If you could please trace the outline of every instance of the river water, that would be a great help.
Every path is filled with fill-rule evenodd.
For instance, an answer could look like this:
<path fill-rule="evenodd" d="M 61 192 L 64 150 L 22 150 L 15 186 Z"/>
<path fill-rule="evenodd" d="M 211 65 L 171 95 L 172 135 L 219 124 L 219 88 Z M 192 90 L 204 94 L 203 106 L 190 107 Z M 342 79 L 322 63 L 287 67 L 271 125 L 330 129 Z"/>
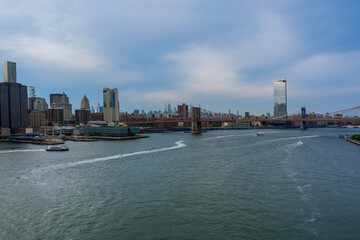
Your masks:
<path fill-rule="evenodd" d="M 151 134 L 150 138 L 125 141 L 67 142 L 70 152 L 46 152 L 44 146 L 0 142 L 0 239 L 360 239 L 360 147 L 338 138 L 339 134 L 351 134 L 360 132 L 355 129 L 309 129 L 305 131 L 292 129 L 288 130 L 263 130 L 263 136 L 256 136 L 256 130 L 213 131 L 198 135 L 175 133 Z"/>

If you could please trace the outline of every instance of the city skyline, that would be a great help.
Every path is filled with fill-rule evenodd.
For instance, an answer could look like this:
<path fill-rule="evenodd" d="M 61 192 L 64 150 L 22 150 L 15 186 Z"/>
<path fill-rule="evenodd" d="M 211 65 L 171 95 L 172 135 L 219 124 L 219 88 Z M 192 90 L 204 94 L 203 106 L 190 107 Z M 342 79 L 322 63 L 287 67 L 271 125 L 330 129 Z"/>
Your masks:
<path fill-rule="evenodd" d="M 75 110 L 79 108 L 82 97 L 85 93 L 93 106 L 102 101 L 101 88 L 118 88 L 119 94 L 120 110 L 131 112 L 135 109 L 156 110 L 163 109 L 164 103 L 170 101 L 173 106 L 184 103 L 196 105 L 218 112 L 229 111 L 259 115 L 273 112 L 273 81 L 286 77 L 288 85 L 288 114 L 298 111 L 303 106 L 321 112 L 329 112 L 356 106 L 355 100 L 360 90 L 359 71 L 360 50 L 358 44 L 360 37 L 358 32 L 360 3 L 356 1 L 339 2 L 333 1 L 270 1 L 230 1 L 223 3 L 212 1 L 175 1 L 171 2 L 131 1 L 99 3 L 75 2 L 55 2 L 37 1 L 30 3 L 23 1 L 15 2 L 3 1 L 0 13 L 0 32 L 5 38 L 0 39 L 0 60 L 17 62 L 17 80 L 27 86 L 35 86 L 37 96 L 49 99 L 49 94 L 66 92 Z"/>

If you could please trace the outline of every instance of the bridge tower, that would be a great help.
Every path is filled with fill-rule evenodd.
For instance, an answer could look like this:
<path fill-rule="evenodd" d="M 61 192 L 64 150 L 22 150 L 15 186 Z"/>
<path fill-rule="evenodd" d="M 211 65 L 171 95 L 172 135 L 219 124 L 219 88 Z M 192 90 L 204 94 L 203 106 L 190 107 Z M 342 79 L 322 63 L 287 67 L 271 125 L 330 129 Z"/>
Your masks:
<path fill-rule="evenodd" d="M 196 134 L 201 134 L 202 130 L 201 129 L 201 118 L 200 107 L 192 107 L 192 111 L 191 124 L 192 128 L 191 129 L 191 133 Z"/>
<path fill-rule="evenodd" d="M 303 107 L 301 109 L 301 118 L 304 119 L 306 118 L 306 109 L 307 108 Z M 306 121 L 301 121 L 301 126 L 299 127 L 303 130 L 307 129 L 307 126 Z"/>

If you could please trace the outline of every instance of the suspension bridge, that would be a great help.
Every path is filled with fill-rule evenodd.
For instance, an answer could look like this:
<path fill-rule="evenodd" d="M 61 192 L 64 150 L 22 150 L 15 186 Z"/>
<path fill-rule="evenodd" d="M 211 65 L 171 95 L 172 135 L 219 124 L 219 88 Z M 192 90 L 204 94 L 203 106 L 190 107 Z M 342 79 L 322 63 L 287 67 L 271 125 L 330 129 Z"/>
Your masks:
<path fill-rule="evenodd" d="M 250 125 L 259 127 L 283 124 L 298 126 L 305 128 L 308 126 L 331 125 L 340 126 L 360 126 L 360 106 L 357 107 L 355 107 L 328 113 L 322 113 L 307 109 L 304 107 L 293 113 L 275 117 L 258 116 L 240 117 L 228 114 L 222 114 L 206 109 L 200 109 L 201 118 L 198 118 L 197 122 L 201 124 L 202 127 L 213 127 L 224 126 L 225 123 L 232 124 L 250 123 Z M 169 116 L 166 118 L 144 117 L 128 117 L 125 122 L 127 122 L 132 125 L 141 126 L 151 126 L 159 128 L 167 128 L 180 126 L 187 127 L 191 127 L 192 122 L 192 118 L 190 117 L 182 119 L 176 116 Z"/>

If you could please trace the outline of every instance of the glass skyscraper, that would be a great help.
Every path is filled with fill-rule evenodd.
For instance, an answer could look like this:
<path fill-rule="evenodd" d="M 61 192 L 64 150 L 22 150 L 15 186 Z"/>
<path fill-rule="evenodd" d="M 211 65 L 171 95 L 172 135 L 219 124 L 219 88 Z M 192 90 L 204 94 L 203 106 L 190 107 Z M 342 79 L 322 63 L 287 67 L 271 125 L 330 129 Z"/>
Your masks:
<path fill-rule="evenodd" d="M 274 90 L 274 117 L 278 117 L 282 116 L 286 117 L 287 113 L 287 92 L 286 79 L 282 79 L 280 80 L 276 80 L 273 82 Z"/>

